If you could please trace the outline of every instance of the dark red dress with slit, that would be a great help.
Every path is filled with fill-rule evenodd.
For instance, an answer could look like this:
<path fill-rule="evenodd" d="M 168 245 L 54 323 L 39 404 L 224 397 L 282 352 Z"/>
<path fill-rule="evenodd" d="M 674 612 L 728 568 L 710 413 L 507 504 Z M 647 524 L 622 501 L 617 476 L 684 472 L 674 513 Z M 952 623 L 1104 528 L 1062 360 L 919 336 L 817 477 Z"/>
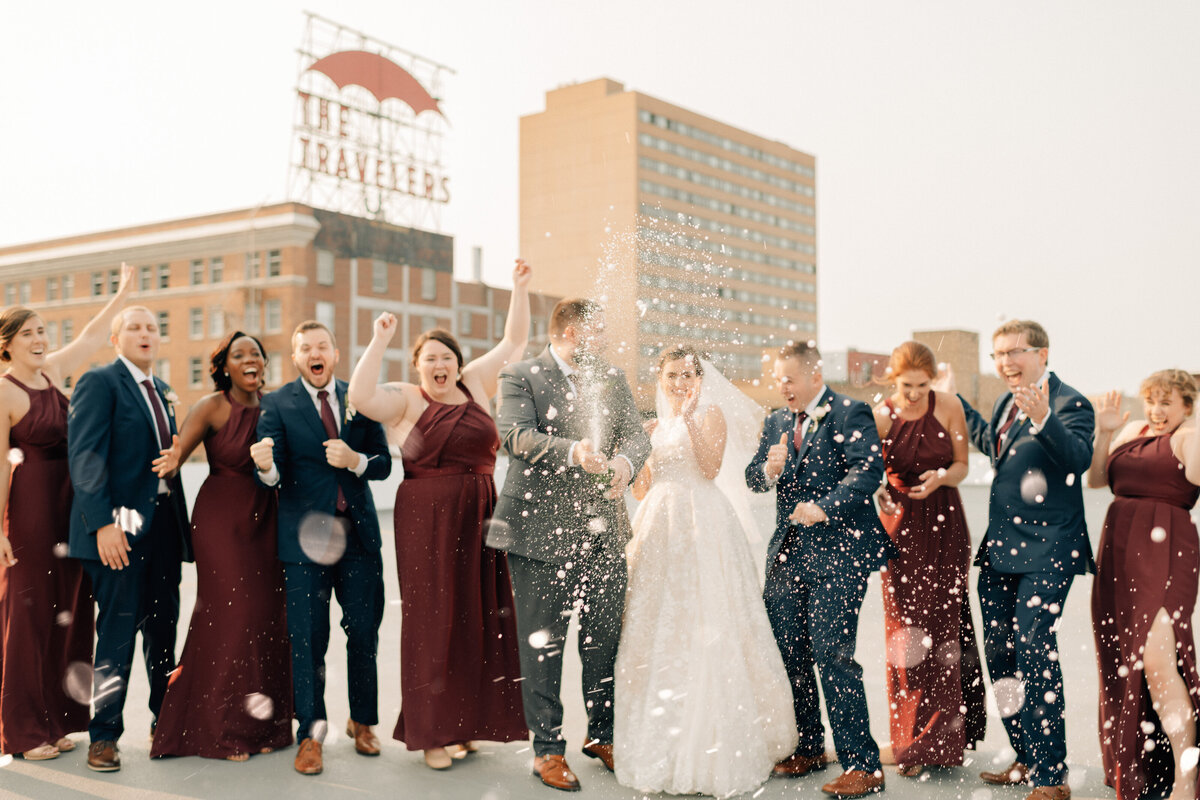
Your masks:
<path fill-rule="evenodd" d="M 87 728 L 90 716 L 91 678 L 94 613 L 89 581 L 78 562 L 66 556 L 72 493 L 67 456 L 67 398 L 53 386 L 40 390 L 31 389 L 10 375 L 3 376 L 29 395 L 30 410 L 9 432 L 10 447 L 21 452 L 12 468 L 4 526 L 18 562 L 14 567 L 0 567 L 0 753 L 17 754 Z"/>
<path fill-rule="evenodd" d="M 505 553 L 484 546 L 484 526 L 491 516 L 497 499 L 492 475 L 500 438 L 491 416 L 473 400 L 457 405 L 438 403 L 421 391 L 429 403 L 402 446 L 405 479 L 398 488 L 394 512 L 395 540 L 401 599 L 401 710 L 393 735 L 411 750 L 423 750 L 471 740 L 516 741 L 528 738 L 518 679 L 520 674 L 513 595 Z M 470 398 L 468 390 L 459 382 L 459 389 Z"/>
<path fill-rule="evenodd" d="M 287 631 L 282 570 L 276 556 L 276 493 L 256 483 L 248 447 L 255 441 L 260 408 L 241 405 L 225 393 L 231 407 L 228 422 L 204 441 L 210 473 L 199 490 L 192 514 L 192 534 L 197 575 L 197 595 L 184 649 L 177 670 L 172 674 L 157 723 L 151 757 L 197 755 L 216 759 L 291 745 L 292 698 L 290 644 Z"/>
<path fill-rule="evenodd" d="M 1191 621 L 1197 595 L 1200 560 L 1196 527 L 1189 514 L 1200 493 L 1200 488 L 1186 479 L 1183 466 L 1172 452 L 1169 435 L 1139 437 L 1118 447 L 1107 459 L 1107 479 L 1115 497 L 1107 513 L 1097 555 L 1097 574 L 1093 583 L 1092 608 L 1100 687 L 1100 738 L 1106 779 L 1121 800 L 1134 800 L 1149 791 L 1169 789 L 1174 779 L 1174 758 L 1146 688 L 1140 652 L 1160 607 L 1172 616 L 1180 673 L 1192 698 L 1194 714 L 1200 707 L 1200 689 Z"/>
<path fill-rule="evenodd" d="M 904 490 L 921 483 L 919 476 L 926 471 L 949 467 L 954 461 L 951 437 L 935 416 L 936 393 L 930 393 L 928 411 L 916 420 L 899 418 L 889 400 L 886 405 L 892 416 L 892 426 L 883 440 L 888 494 L 898 509 L 894 515 L 881 515 L 881 522 L 901 552 L 881 574 L 887 643 L 887 675 L 891 741 L 896 762 L 905 765 L 962 765 L 964 751 L 983 739 L 986 725 L 985 694 L 979 653 L 971 616 L 968 585 L 970 540 L 958 488 L 944 485 L 924 499 L 911 499 Z"/>

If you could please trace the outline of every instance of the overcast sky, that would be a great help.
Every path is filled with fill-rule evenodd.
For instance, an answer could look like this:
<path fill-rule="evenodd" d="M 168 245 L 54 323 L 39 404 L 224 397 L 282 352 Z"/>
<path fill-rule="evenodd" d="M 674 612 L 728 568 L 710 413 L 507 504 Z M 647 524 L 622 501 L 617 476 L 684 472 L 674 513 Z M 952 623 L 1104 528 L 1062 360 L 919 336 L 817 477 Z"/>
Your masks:
<path fill-rule="evenodd" d="M 453 126 L 445 150 L 454 193 L 442 229 L 456 237 L 459 274 L 468 269 L 470 246 L 483 246 L 486 279 L 505 284 L 517 244 L 518 117 L 542 110 L 547 88 L 602 77 L 790 145 L 817 156 L 820 345 L 888 352 L 915 328 L 958 327 L 989 333 L 1002 318 L 1033 317 L 1051 332 L 1051 363 L 1066 381 L 1089 393 L 1117 387 L 1133 392 L 1144 374 L 1167 366 L 1200 367 L 1200 2 L 1030 2 L 750 2 L 611 0 L 604 2 L 382 2 L 348 0 L 83 3 L 8 4 L 0 16 L 0 246 L 285 200 L 298 48 L 307 8 L 455 68 L 442 105 Z"/>

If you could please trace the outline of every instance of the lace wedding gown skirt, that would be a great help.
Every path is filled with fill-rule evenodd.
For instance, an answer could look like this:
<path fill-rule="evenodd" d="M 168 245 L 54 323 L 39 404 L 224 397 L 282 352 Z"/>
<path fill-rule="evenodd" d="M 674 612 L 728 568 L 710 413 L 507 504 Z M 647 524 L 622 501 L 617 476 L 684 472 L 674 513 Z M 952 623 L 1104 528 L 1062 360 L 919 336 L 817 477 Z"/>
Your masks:
<path fill-rule="evenodd" d="M 633 519 L 634 536 L 628 548 L 630 572 L 624 622 L 616 664 L 614 757 L 618 782 L 639 790 L 707 794 L 724 797 L 754 789 L 769 777 L 773 764 L 791 755 L 797 743 L 791 689 L 765 610 L 747 537 L 731 505 L 714 483 L 701 475 L 682 419 L 666 418 L 654 432 L 654 482 Z"/>

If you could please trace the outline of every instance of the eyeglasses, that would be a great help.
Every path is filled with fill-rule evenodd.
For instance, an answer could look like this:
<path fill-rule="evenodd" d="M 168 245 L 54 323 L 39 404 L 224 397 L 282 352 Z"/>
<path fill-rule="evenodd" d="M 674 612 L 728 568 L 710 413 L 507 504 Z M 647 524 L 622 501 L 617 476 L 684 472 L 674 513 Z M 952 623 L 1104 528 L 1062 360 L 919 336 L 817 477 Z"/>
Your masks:
<path fill-rule="evenodd" d="M 1011 360 L 1017 356 L 1025 353 L 1034 352 L 1042 348 L 1030 347 L 1018 348 L 1009 350 L 991 353 L 990 356 L 993 361 L 997 361 L 1006 358 Z"/>

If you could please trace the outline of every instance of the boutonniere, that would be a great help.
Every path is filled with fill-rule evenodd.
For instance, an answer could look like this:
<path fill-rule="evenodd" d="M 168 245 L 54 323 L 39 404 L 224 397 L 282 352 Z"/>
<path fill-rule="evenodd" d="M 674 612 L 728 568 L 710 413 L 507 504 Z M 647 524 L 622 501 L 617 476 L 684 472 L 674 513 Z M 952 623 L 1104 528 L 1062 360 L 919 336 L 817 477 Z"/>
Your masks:
<path fill-rule="evenodd" d="M 343 424 L 349 424 L 355 416 L 357 412 L 353 405 L 347 402 L 343 420 Z"/>
<path fill-rule="evenodd" d="M 831 408 L 828 404 L 816 407 L 810 417 L 811 421 L 809 430 L 809 434 L 814 434 L 818 428 L 821 422 L 829 412 Z"/>
<path fill-rule="evenodd" d="M 167 405 L 167 411 L 169 415 L 174 416 L 174 407 L 179 401 L 178 395 L 168 386 L 163 395 Z"/>

